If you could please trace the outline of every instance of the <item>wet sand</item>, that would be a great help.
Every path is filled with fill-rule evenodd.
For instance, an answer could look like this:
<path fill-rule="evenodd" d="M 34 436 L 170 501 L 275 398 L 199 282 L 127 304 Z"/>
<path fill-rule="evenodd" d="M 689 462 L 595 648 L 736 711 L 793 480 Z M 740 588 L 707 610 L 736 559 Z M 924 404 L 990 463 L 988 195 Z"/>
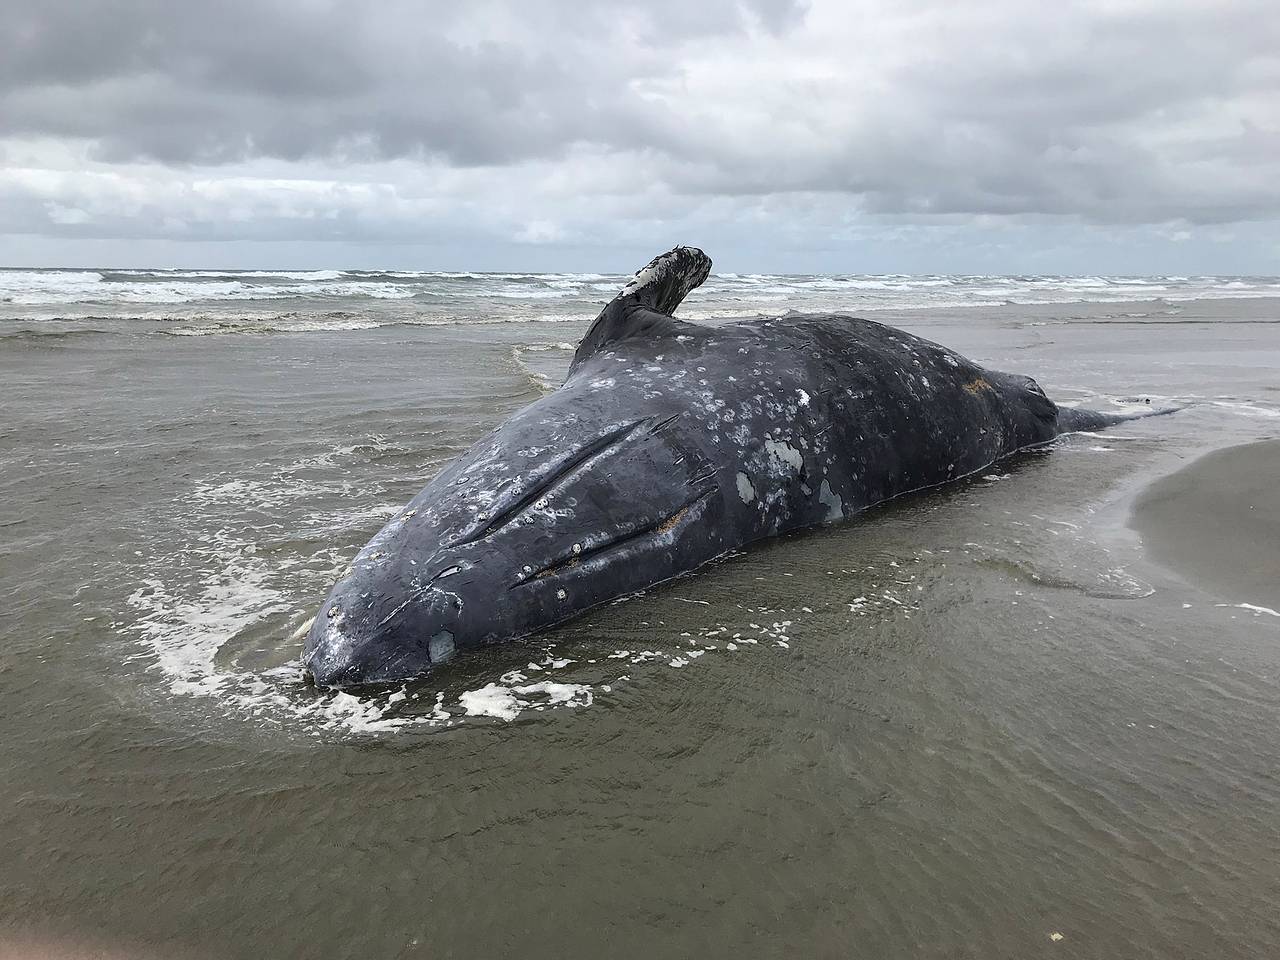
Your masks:
<path fill-rule="evenodd" d="M 1132 525 L 1140 534 L 1150 557 L 1200 588 L 1232 603 L 1249 603 L 1280 610 L 1280 439 L 1230 447 L 1207 455 L 1183 469 L 1152 484 L 1133 506 Z"/>

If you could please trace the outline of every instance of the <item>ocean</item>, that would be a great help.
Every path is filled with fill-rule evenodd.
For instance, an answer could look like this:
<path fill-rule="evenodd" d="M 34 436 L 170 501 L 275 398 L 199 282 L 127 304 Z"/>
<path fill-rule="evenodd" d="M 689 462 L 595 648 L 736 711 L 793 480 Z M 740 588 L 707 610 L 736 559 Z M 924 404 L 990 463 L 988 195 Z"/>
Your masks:
<path fill-rule="evenodd" d="M 0 320 L 36 324 L 40 330 L 79 329 L 88 323 L 107 328 L 189 335 L 235 332 L 296 332 L 370 329 L 390 325 L 446 325 L 492 323 L 571 323 L 591 319 L 627 278 L 598 274 L 498 273 L 329 270 L 306 271 L 137 269 L 133 270 L 0 270 Z M 896 275 L 800 276 L 719 274 L 711 276 L 681 313 L 689 320 L 712 320 L 788 310 L 804 311 L 902 309 L 1082 302 L 1117 303 L 1157 299 L 1174 302 L 1198 299 L 1280 296 L 1280 279 L 1273 277 L 1192 277 L 918 276 Z"/>
<path fill-rule="evenodd" d="M 752 548 L 691 577 L 596 611 L 558 631 L 461 659 L 420 683 L 367 696 L 317 691 L 300 681 L 300 631 L 355 552 L 452 457 L 562 380 L 577 339 L 626 278 L 598 274 L 0 269 L 0 683 L 5 735 L 0 745 L 0 931 L 132 956 L 252 957 L 637 956 L 1257 957 L 1280 951 L 1279 612 L 1265 536 L 1246 556 L 1221 531 L 1270 528 L 1276 507 L 1267 486 L 1239 487 L 1219 505 L 1204 488 L 1259 475 L 1280 432 L 1280 278 L 713 275 L 678 314 L 709 325 L 794 309 L 867 315 L 944 344 L 988 366 L 1033 375 L 1053 399 L 1110 410 L 1174 404 L 1183 410 L 1003 460 L 982 477 L 879 508 L 857 520 Z"/>

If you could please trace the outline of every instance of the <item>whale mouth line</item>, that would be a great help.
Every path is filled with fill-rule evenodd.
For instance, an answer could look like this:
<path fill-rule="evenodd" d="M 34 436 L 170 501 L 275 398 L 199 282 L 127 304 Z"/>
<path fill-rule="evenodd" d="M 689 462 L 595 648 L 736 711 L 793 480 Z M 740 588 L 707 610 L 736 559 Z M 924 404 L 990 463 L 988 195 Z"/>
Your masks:
<path fill-rule="evenodd" d="M 644 538 L 651 538 L 654 544 L 682 524 L 693 510 L 720 489 L 714 485 L 692 497 L 670 514 L 630 532 L 578 553 L 560 557 L 529 574 L 512 586 L 512 590 L 578 567 L 589 560 L 599 560 L 603 554 L 620 551 Z"/>
<path fill-rule="evenodd" d="M 474 543 L 512 523 L 532 505 L 553 489 L 587 466 L 591 462 L 615 451 L 643 424 L 650 422 L 652 417 L 630 422 L 597 438 L 581 447 L 552 468 L 532 486 L 471 533 L 465 535 L 454 543 L 457 547 Z"/>

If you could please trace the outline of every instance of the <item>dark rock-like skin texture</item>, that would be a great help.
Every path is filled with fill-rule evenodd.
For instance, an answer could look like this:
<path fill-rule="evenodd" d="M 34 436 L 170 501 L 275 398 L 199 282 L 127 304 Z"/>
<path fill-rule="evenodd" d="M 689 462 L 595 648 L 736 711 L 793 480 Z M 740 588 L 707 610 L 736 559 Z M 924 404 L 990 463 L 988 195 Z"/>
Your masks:
<path fill-rule="evenodd" d="M 442 472 L 362 550 L 321 608 L 305 644 L 304 663 L 319 686 L 348 686 L 412 679 L 461 650 L 528 635 L 599 604 L 689 572 L 734 548 L 796 529 L 846 518 L 893 497 L 968 475 L 1017 450 L 1049 441 L 1065 430 L 1097 428 L 1119 418 L 1057 408 L 1029 378 L 990 371 L 939 345 L 870 321 L 842 315 L 793 315 L 711 328 L 687 324 L 668 316 L 687 292 L 704 279 L 711 264 L 700 251 L 679 248 L 651 263 L 606 309 L 583 341 L 564 386 L 523 409 Z"/>

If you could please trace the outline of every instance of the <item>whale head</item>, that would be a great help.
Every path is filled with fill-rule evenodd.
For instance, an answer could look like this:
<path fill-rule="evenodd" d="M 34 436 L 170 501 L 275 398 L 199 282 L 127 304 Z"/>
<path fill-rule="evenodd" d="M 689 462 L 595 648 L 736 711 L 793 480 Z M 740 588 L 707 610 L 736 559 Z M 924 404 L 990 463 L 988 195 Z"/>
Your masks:
<path fill-rule="evenodd" d="M 362 549 L 321 606 L 304 644 L 303 665 L 318 687 L 347 687 L 392 683 L 422 677 L 461 651 L 521 637 L 571 618 L 584 610 L 697 565 L 724 550 L 718 539 L 692 535 L 694 528 L 705 528 L 721 502 L 706 461 L 679 439 L 675 417 L 611 420 L 591 425 L 567 421 L 560 408 L 583 412 L 583 403 L 572 387 L 527 407 L 490 438 L 444 471 Z"/>
<path fill-rule="evenodd" d="M 504 601 L 520 572 L 502 552 L 476 549 L 476 542 L 468 539 L 467 522 L 474 514 L 446 478 L 429 486 L 378 533 L 357 555 L 345 573 L 333 586 L 310 627 L 303 649 L 303 665 L 313 682 L 319 687 L 351 687 L 398 682 L 420 677 L 453 658 L 458 649 L 477 646 L 513 631 L 512 605 Z"/>
<path fill-rule="evenodd" d="M 456 649 L 466 603 L 461 595 L 434 589 L 431 581 L 457 576 L 460 570 L 455 564 L 425 578 L 401 569 L 404 565 L 394 560 L 380 565 L 380 557 L 366 556 L 380 552 L 365 550 L 345 577 L 336 584 L 311 625 L 303 648 L 303 666 L 312 681 L 319 687 L 351 687 L 390 683 L 423 676 L 434 666 L 451 659 Z"/>

